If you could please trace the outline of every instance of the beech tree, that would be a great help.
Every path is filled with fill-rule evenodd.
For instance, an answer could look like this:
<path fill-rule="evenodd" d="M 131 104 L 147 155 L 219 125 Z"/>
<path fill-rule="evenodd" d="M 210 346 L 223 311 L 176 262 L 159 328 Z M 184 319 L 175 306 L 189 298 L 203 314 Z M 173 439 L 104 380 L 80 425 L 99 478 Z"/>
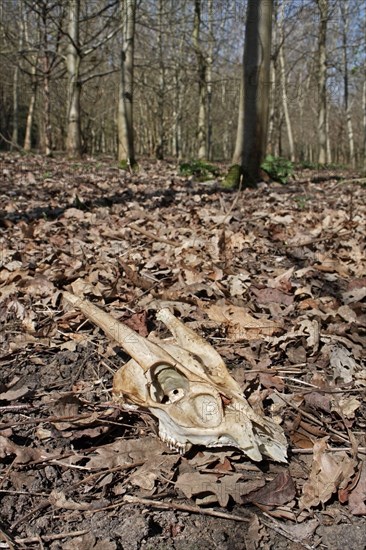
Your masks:
<path fill-rule="evenodd" d="M 69 0 L 68 21 L 68 38 L 67 55 L 66 59 L 68 74 L 67 127 L 67 138 L 66 145 L 67 153 L 72 157 L 77 157 L 81 155 L 81 139 L 80 116 L 80 100 L 81 86 L 79 78 L 80 63 L 81 59 L 80 55 L 79 32 L 80 4 L 80 0 Z"/>
<path fill-rule="evenodd" d="M 243 177 L 243 186 L 253 186 L 260 178 L 260 165 L 264 158 L 267 139 L 268 119 L 268 108 L 270 88 L 270 66 L 272 23 L 272 0 L 248 0 L 242 73 L 242 80 L 239 111 L 237 136 L 235 150 L 230 171 L 226 180 L 227 185 L 238 185 L 241 177 Z"/>
<path fill-rule="evenodd" d="M 134 46 L 135 32 L 136 10 L 136 0 L 121 0 L 121 13 L 123 29 L 123 42 L 121 51 L 120 83 L 118 109 L 118 160 L 126 162 L 130 167 L 136 164 L 135 156 L 134 137 L 133 114 L 133 97 L 134 75 Z"/>
<path fill-rule="evenodd" d="M 195 0 L 194 7 L 194 18 L 193 39 L 197 63 L 198 85 L 198 99 L 199 103 L 197 135 L 197 156 L 199 159 L 203 159 L 207 158 L 207 83 L 206 79 L 207 75 L 207 65 L 206 58 L 201 41 L 202 9 L 201 0 Z"/>
<path fill-rule="evenodd" d="M 68 0 L 68 15 L 67 48 L 66 61 L 68 77 L 67 90 L 67 130 L 66 149 L 69 157 L 79 157 L 82 153 L 81 120 L 81 94 L 83 85 L 90 80 L 110 74 L 114 70 L 108 68 L 101 70 L 104 65 L 95 53 L 101 50 L 120 30 L 121 24 L 114 24 L 114 11 L 117 4 L 116 0 L 110 3 L 99 2 L 92 3 L 92 12 L 87 11 L 82 19 L 80 18 L 81 0 Z M 82 22 L 84 27 L 87 23 L 89 28 L 88 32 L 84 32 L 82 44 L 80 38 L 80 26 Z M 95 62 L 89 61 L 93 53 L 96 58 Z M 82 64 L 87 65 L 81 73 Z"/>
<path fill-rule="evenodd" d="M 328 0 L 316 0 L 319 12 L 318 46 L 318 129 L 318 163 L 323 164 L 327 162 L 327 91 L 326 87 L 327 77 L 327 64 L 326 45 L 328 18 Z"/>

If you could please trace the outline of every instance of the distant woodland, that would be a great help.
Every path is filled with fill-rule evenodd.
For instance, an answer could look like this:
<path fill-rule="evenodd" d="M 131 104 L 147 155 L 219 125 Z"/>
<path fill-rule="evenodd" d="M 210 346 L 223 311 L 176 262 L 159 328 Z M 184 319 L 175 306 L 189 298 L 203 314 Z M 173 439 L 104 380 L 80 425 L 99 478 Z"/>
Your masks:
<path fill-rule="evenodd" d="M 361 168 L 366 168 L 366 5 L 359 0 L 158 0 L 3 0 L 0 5 L 0 149 L 41 152 L 50 155 L 57 151 L 65 152 L 71 157 L 106 154 L 131 161 L 143 155 L 158 158 L 195 158 L 231 161 L 238 143 L 238 126 L 248 124 L 249 111 L 240 107 L 255 79 L 260 83 L 249 109 L 255 113 L 254 124 L 265 126 L 265 145 L 259 155 L 270 154 L 303 163 L 338 164 Z M 266 62 L 266 48 L 268 48 L 268 66 L 262 74 L 261 68 Z M 249 73 L 250 59 L 258 71 Z"/>

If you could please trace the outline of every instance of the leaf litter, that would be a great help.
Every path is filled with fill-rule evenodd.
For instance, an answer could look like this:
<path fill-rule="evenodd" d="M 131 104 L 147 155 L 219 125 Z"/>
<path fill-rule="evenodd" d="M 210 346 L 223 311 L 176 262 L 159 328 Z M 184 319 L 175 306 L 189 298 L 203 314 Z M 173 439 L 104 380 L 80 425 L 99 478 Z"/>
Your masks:
<path fill-rule="evenodd" d="M 0 198 L 0 311 L 1 317 L 0 442 L 0 538 L 2 547 L 103 548 L 184 548 L 184 539 L 196 540 L 195 548 L 206 548 L 213 533 L 223 533 L 221 548 L 234 548 L 240 538 L 248 548 L 271 548 L 280 541 L 291 548 L 322 544 L 323 526 L 348 526 L 348 545 L 353 545 L 349 525 L 364 525 L 366 499 L 365 380 L 365 189 L 359 185 L 331 180 L 321 183 L 265 184 L 237 196 L 178 177 L 176 165 L 143 162 L 139 175 L 115 169 L 112 161 L 88 159 L 76 164 L 57 159 L 1 155 L 2 194 Z M 256 465 L 235 450 L 194 448 L 182 457 L 157 439 L 155 419 L 146 411 L 116 407 L 110 396 L 113 373 L 129 358 L 74 309 L 65 308 L 60 296 L 63 288 L 98 304 L 143 336 L 165 335 L 154 314 L 158 307 L 168 307 L 221 353 L 253 409 L 282 423 L 289 443 L 288 466 L 266 460 Z M 295 199 L 303 193 L 308 199 L 304 205 Z"/>

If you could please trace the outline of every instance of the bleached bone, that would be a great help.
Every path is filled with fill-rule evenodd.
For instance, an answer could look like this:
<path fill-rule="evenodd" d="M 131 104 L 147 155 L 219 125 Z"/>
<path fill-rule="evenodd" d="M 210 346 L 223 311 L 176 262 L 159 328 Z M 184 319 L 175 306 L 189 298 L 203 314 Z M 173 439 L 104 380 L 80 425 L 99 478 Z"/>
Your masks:
<path fill-rule="evenodd" d="M 260 461 L 263 454 L 281 462 L 286 462 L 287 443 L 282 428 L 267 417 L 256 414 L 243 396 L 240 387 L 229 373 L 223 360 L 213 347 L 180 321 L 166 307 L 157 312 L 157 319 L 163 322 L 173 335 L 175 342 L 161 340 L 157 343 L 148 340 L 95 305 L 68 292 L 63 292 L 65 299 L 80 310 L 86 317 L 102 329 L 109 338 L 121 346 L 133 358 L 115 373 L 113 383 L 113 395 L 119 402 L 125 399 L 134 404 L 148 409 L 159 419 L 159 436 L 172 447 L 182 452 L 187 450 L 194 444 L 212 447 L 235 446 L 253 460 Z"/>

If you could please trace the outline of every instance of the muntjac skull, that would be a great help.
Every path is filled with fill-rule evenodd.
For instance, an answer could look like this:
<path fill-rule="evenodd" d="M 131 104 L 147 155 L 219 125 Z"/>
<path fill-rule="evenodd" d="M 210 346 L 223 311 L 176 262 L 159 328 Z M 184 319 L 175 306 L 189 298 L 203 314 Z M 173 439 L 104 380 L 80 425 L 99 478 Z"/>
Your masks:
<path fill-rule="evenodd" d="M 154 341 L 146 339 L 93 304 L 64 291 L 64 298 L 103 330 L 109 338 L 117 342 L 132 358 L 114 374 L 113 393 L 116 399 L 122 401 L 126 400 L 136 405 L 149 409 L 159 420 L 159 436 L 170 446 L 184 452 L 194 444 L 212 447 L 235 446 L 253 460 L 260 461 L 266 455 L 280 462 L 285 462 L 287 445 L 282 428 L 267 417 L 256 414 L 243 396 L 240 387 L 229 373 L 223 360 L 213 347 L 180 321 L 166 307 L 157 313 L 157 319 L 163 322 L 173 335 L 174 343 L 167 340 Z"/>

